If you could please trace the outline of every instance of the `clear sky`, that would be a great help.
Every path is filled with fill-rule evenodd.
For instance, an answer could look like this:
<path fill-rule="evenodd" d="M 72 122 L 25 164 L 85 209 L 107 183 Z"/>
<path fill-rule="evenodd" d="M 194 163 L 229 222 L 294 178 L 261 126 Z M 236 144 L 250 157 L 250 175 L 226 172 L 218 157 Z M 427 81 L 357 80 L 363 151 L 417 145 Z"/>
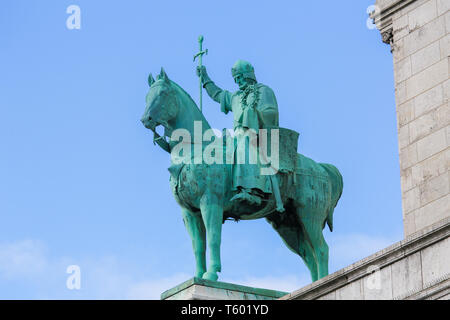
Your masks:
<path fill-rule="evenodd" d="M 366 28 L 367 8 L 374 0 L 344 1 L 130 1 L 26 1 L 2 1 L 0 23 L 0 298 L 158 298 L 160 293 L 192 277 L 195 265 L 190 240 L 169 186 L 169 156 L 152 143 L 152 135 L 139 121 L 144 111 L 148 74 L 164 67 L 169 77 L 185 89 L 196 102 L 199 96 L 193 56 L 198 50 L 197 36 L 204 34 L 204 47 L 210 50 L 204 61 L 211 78 L 224 89 L 237 90 L 229 71 L 237 59 L 249 60 L 255 66 L 257 80 L 273 88 L 278 100 L 281 126 L 300 131 L 299 152 L 319 162 L 331 163 L 338 167 L 344 178 L 344 192 L 334 214 L 334 232 L 323 230 L 330 249 L 330 273 L 335 271 L 402 239 L 403 233 L 392 59 L 389 47 L 381 42 L 379 31 Z M 223 228 L 221 281 L 289 291 L 310 283 L 309 272 L 301 259 L 286 248 L 279 237 L 265 220 L 226 223 Z M 213 128 L 232 128 L 232 115 L 220 113 L 219 106 L 204 94 L 204 113 Z M 81 269 L 81 290 L 66 289 L 66 267 L 77 264 Z M 81 30 L 68 30 L 66 8 L 73 3 L 81 8 Z"/>

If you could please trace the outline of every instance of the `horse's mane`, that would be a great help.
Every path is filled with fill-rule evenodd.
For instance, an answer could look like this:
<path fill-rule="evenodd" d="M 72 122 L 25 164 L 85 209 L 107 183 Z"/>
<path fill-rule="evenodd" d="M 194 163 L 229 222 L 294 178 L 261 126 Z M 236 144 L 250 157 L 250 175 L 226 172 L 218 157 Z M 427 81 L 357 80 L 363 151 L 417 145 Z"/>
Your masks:
<path fill-rule="evenodd" d="M 175 81 L 170 80 L 171 84 L 175 85 L 180 91 L 186 95 L 189 99 L 197 108 L 198 110 L 198 107 L 194 100 L 192 98 L 181 86 L 174 82 Z"/>
<path fill-rule="evenodd" d="M 195 108 L 193 108 L 197 113 L 204 121 L 209 127 L 209 124 L 197 105 L 190 95 L 179 85 L 173 81 L 171 79 L 170 81 L 172 85 L 173 85 L 182 93 L 188 98 Z"/>
<path fill-rule="evenodd" d="M 208 128 L 206 129 L 211 128 L 208 122 L 193 99 L 192 98 L 182 87 L 172 80 L 169 79 L 170 84 L 176 92 L 178 94 L 182 97 L 186 99 L 186 97 L 188 101 L 185 101 L 184 105 L 186 105 L 189 109 L 190 114 L 195 118 L 192 120 L 201 120 L 207 127 Z M 157 80 L 152 83 L 151 86 L 152 87 L 164 84 L 164 80 L 157 78 Z"/>

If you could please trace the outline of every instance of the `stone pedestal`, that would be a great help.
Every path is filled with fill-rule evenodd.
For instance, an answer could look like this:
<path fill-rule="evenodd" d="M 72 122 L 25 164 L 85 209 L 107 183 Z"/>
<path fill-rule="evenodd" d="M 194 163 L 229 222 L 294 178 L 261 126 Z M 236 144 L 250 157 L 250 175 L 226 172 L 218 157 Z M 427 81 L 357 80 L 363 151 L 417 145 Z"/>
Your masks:
<path fill-rule="evenodd" d="M 273 290 L 257 288 L 222 282 L 211 281 L 198 278 L 191 278 L 191 279 L 173 288 L 168 290 L 161 294 L 161 300 L 274 300 L 286 295 L 288 293 Z"/>

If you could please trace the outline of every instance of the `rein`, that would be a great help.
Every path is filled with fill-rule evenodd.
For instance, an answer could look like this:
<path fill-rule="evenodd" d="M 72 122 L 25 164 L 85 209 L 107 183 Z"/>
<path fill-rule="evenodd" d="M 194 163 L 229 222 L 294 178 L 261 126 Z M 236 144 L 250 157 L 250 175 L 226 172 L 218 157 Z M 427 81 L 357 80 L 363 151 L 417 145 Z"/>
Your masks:
<path fill-rule="evenodd" d="M 169 153 L 171 152 L 170 145 L 166 140 L 165 137 L 165 135 L 161 136 L 156 132 L 156 129 L 151 131 L 154 133 L 153 142 L 154 145 L 158 144 L 163 150 Z"/>

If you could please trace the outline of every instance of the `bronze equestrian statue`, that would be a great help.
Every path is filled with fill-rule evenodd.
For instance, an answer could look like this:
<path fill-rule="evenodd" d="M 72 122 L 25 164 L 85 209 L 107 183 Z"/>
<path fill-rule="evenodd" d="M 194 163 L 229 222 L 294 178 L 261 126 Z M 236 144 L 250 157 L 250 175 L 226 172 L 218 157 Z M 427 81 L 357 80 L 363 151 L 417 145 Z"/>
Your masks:
<path fill-rule="evenodd" d="M 196 277 L 216 281 L 221 270 L 220 249 L 222 225 L 226 220 L 249 220 L 265 218 L 277 232 L 289 249 L 301 257 L 310 271 L 313 282 L 328 275 L 328 246 L 323 237 L 322 231 L 326 224 L 333 231 L 333 213 L 343 189 L 342 176 L 336 167 L 330 164 L 318 163 L 297 153 L 298 133 L 278 126 L 278 105 L 273 91 L 267 86 L 257 82 L 253 68 L 250 63 L 240 60 L 232 67 L 232 76 L 240 89 L 233 93 L 221 89 L 212 82 L 203 66 L 196 68 L 201 83 L 211 98 L 219 104 L 224 113 L 234 112 L 234 136 L 223 130 L 222 136 L 211 134 L 212 130 L 201 111 L 191 97 L 178 85 L 170 79 L 162 68 L 156 80 L 149 76 L 149 91 L 146 98 L 146 109 L 141 120 L 145 127 L 155 132 L 154 142 L 171 154 L 170 183 L 175 198 L 181 208 L 184 223 L 191 238 L 196 262 Z M 256 162 L 250 163 L 237 161 L 241 154 L 251 150 L 259 156 Z M 160 136 L 155 129 L 160 125 L 164 127 L 164 135 Z M 206 264 L 206 244 L 210 251 L 208 268 Z M 269 148 L 260 147 L 264 140 Z"/>

